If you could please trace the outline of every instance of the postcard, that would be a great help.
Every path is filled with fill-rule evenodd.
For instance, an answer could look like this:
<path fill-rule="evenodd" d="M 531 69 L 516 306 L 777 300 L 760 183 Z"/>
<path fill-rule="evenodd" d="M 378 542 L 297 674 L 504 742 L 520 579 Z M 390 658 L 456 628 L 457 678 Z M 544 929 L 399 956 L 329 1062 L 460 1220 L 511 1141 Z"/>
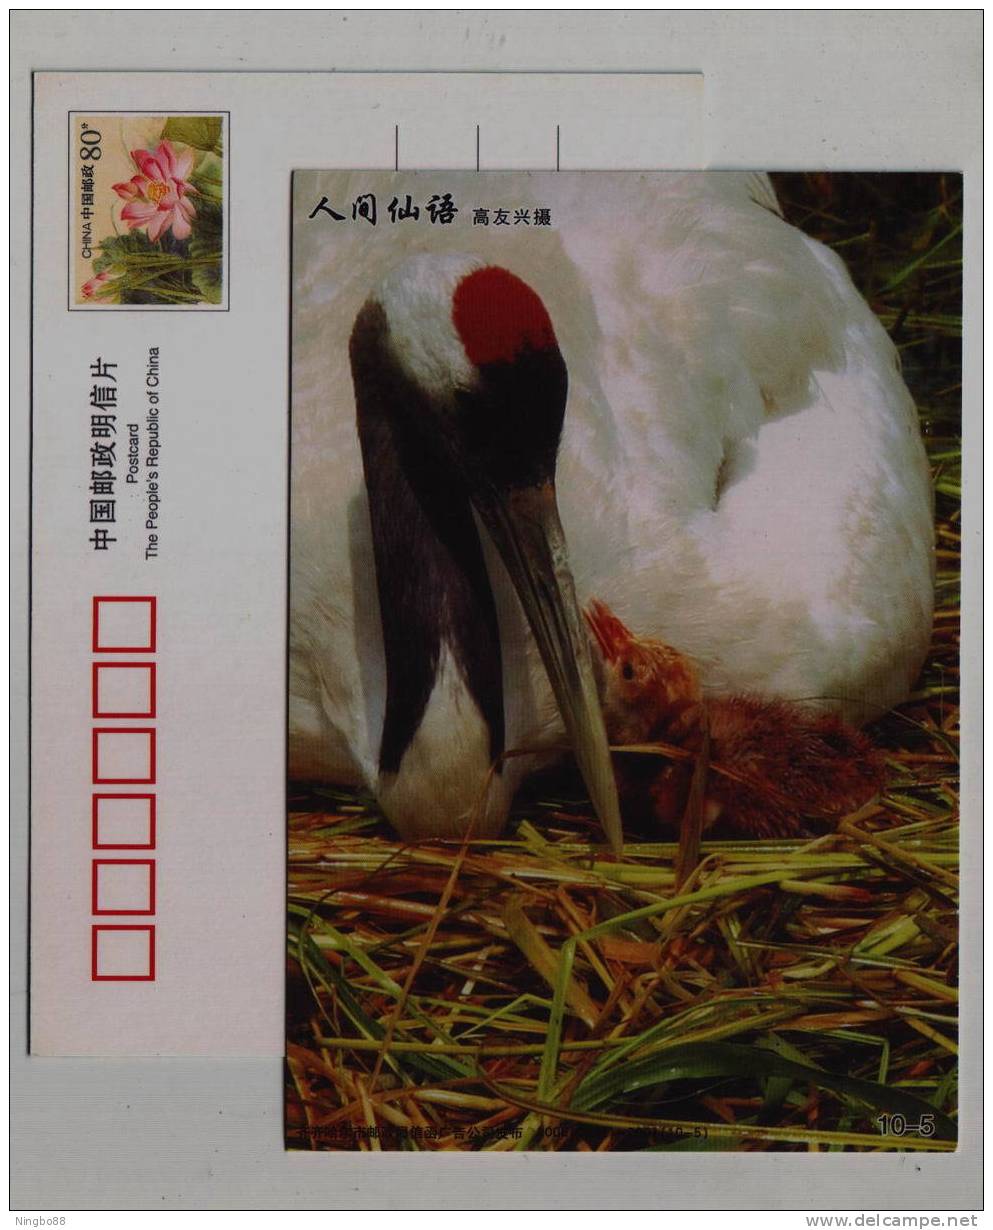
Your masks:
<path fill-rule="evenodd" d="M 34 79 L 33 286 L 34 349 L 31 394 L 31 1052 L 36 1055 L 282 1057 L 284 1048 L 285 800 L 289 439 L 290 195 L 293 170 L 316 159 L 332 133 L 354 163 L 449 165 L 456 149 L 467 167 L 496 160 L 568 168 L 581 153 L 608 166 L 640 166 L 657 156 L 693 162 L 701 125 L 701 76 L 695 73 L 644 77 L 505 74 L 488 84 L 491 121 L 465 123 L 482 84 L 474 74 L 362 76 L 292 76 L 42 72 Z M 346 202 L 347 224 L 370 231 L 389 222 L 388 203 Z M 320 209 L 314 225 L 336 225 L 337 201 Z M 633 108 L 649 117 L 636 134 L 626 122 Z M 538 212 L 528 222 L 551 235 L 548 219 Z M 496 201 L 494 232 L 504 228 Z"/>
<path fill-rule="evenodd" d="M 951 175 L 684 173 L 299 172 L 293 190 L 288 693 L 287 1146 L 307 1150 L 951 1150 L 956 1141 L 958 594 L 961 180 Z"/>
<path fill-rule="evenodd" d="M 23 316 L 12 398 L 22 649 L 14 847 L 29 902 L 16 903 L 14 1069 L 24 1129 L 18 1184 L 26 1209 L 134 1201 L 225 1207 L 461 1204 L 755 1206 L 772 1202 L 829 1207 L 858 1175 L 867 1201 L 948 1202 L 973 1163 L 978 1135 L 975 954 L 978 884 L 975 547 L 975 181 L 968 143 L 938 142 L 942 110 L 884 90 L 872 124 L 851 132 L 850 94 L 817 70 L 817 117 L 786 114 L 770 83 L 684 41 L 638 50 L 609 71 L 538 33 L 550 15 L 465 16 L 466 57 L 422 41 L 403 14 L 187 14 L 170 72 L 138 38 L 147 18 L 118 11 L 20 20 L 42 52 L 20 76 L 12 278 Z M 590 14 L 606 45 L 664 19 Z M 391 31 L 397 71 L 374 71 Z M 455 31 L 442 14 L 420 14 L 425 29 Z"/>

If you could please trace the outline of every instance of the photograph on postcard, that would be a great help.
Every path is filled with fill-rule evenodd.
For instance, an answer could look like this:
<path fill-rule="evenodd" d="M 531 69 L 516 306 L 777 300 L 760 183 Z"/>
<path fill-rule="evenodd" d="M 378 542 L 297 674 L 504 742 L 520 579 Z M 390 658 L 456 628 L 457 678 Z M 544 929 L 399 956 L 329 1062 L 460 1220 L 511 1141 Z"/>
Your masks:
<path fill-rule="evenodd" d="M 288 679 L 288 916 L 285 1135 L 290 1150 L 954 1150 L 956 1139 L 961 242 L 961 178 L 945 173 L 295 172 L 293 184 Z"/>

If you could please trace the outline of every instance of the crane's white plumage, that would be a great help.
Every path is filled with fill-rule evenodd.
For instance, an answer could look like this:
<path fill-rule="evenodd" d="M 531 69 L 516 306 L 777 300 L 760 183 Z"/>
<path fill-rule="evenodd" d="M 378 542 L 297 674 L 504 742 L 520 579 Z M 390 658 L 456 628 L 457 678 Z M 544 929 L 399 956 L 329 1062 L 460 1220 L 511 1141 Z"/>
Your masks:
<path fill-rule="evenodd" d="M 781 220 L 767 179 L 746 174 L 427 174 L 305 173 L 296 177 L 297 201 L 348 200 L 375 187 L 382 207 L 392 194 L 452 192 L 460 204 L 529 204 L 551 208 L 552 228 L 403 223 L 297 223 L 294 239 L 293 437 L 290 668 L 290 772 L 296 776 L 375 784 L 385 700 L 384 656 L 347 344 L 354 320 L 370 293 L 416 253 L 456 254 L 509 269 L 531 285 L 546 305 L 569 373 L 569 396 L 558 466 L 558 496 L 579 598 L 602 597 L 637 633 L 661 638 L 695 659 L 710 690 L 822 700 L 861 721 L 904 698 L 927 649 L 932 601 L 932 527 L 929 477 L 913 404 L 900 376 L 896 351 L 835 255 Z M 502 634 L 508 748 L 561 743 L 561 726 L 545 673 L 499 558 L 486 545 Z M 479 759 L 479 722 L 452 722 L 452 756 Z M 417 305 L 418 288 L 393 285 L 394 302 Z M 408 321 L 412 339 L 432 323 L 413 312 Z M 525 766 L 513 761 L 503 791 L 510 790 Z"/>

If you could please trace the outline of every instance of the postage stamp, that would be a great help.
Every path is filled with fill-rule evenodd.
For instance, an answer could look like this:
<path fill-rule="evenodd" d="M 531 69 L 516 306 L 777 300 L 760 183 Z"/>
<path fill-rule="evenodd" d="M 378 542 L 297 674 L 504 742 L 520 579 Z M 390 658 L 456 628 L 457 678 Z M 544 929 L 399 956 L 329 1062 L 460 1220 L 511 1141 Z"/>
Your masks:
<path fill-rule="evenodd" d="M 227 305 L 226 250 L 227 210 L 226 138 L 227 118 L 225 113 L 160 115 L 142 112 L 74 113 L 69 114 L 69 309 L 225 309 Z"/>

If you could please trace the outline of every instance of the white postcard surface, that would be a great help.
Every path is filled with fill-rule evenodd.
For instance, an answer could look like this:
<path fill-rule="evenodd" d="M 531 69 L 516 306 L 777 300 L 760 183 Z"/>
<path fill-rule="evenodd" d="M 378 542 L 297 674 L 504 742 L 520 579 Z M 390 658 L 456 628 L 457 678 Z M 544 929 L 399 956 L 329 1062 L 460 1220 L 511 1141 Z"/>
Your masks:
<path fill-rule="evenodd" d="M 325 159 L 330 133 L 346 166 L 692 166 L 699 158 L 702 82 L 699 74 L 603 78 L 545 75 L 364 76 L 40 73 L 35 77 L 34 338 L 32 397 L 32 830 L 31 1047 L 39 1055 L 280 1055 L 283 1051 L 289 265 L 291 173 Z M 471 109 L 485 94 L 489 116 L 477 125 Z M 635 113 L 648 125 L 633 133 L 624 118 Z"/>
<path fill-rule="evenodd" d="M 24 888 L 24 951 L 13 945 L 14 1204 L 27 1209 L 348 1207 L 945 1208 L 979 1200 L 978 905 L 977 435 L 978 43 L 965 13 L 926 24 L 911 14 L 189 13 L 166 46 L 140 12 L 16 14 L 12 284 L 24 308 L 12 368 L 15 601 L 15 706 L 25 747 L 13 763 L 14 922 Z"/>

